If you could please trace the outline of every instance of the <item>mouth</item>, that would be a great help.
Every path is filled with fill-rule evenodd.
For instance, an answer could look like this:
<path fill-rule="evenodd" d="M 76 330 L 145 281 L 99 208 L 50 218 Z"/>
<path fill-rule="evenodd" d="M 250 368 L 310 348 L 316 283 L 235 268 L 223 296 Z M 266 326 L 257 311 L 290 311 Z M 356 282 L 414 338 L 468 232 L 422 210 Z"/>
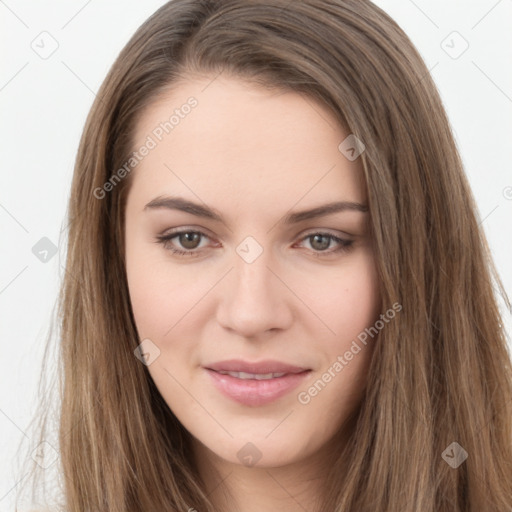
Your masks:
<path fill-rule="evenodd" d="M 214 385 L 223 395 L 240 404 L 247 406 L 261 406 L 275 401 L 287 394 L 299 385 L 312 370 L 275 361 L 266 361 L 258 363 L 251 363 L 232 360 L 209 365 L 204 368 L 212 380 Z"/>
<path fill-rule="evenodd" d="M 282 377 L 288 374 L 286 373 L 273 373 L 259 374 L 242 372 L 238 372 L 218 371 L 219 374 L 224 375 L 228 375 L 232 377 L 244 380 L 267 380 Z"/>

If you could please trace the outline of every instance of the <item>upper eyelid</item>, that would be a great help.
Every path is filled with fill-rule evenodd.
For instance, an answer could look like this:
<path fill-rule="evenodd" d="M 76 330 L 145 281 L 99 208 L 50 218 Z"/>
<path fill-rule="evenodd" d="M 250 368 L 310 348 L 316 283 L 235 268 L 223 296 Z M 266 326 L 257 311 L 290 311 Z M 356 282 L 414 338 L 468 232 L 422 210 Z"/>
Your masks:
<path fill-rule="evenodd" d="M 325 234 L 330 235 L 341 238 L 344 237 L 352 238 L 356 236 L 355 235 L 342 231 L 338 231 L 326 228 L 312 228 L 297 236 L 304 238 L 310 236 L 314 234 Z M 198 233 L 210 239 L 215 238 L 207 234 L 209 233 L 202 228 L 175 228 L 172 230 L 167 232 L 165 231 L 161 234 L 157 236 L 162 237 L 167 237 L 176 236 L 180 234 L 187 233 L 191 232 Z"/>

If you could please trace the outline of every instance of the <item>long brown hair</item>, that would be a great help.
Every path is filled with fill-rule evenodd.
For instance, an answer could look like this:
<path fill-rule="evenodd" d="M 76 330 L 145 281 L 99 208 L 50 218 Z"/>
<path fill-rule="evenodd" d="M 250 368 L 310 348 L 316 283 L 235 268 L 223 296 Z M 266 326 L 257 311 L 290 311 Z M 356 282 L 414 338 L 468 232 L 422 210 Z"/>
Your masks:
<path fill-rule="evenodd" d="M 69 512 L 185 511 L 192 507 L 201 512 L 215 511 L 192 460 L 189 435 L 164 402 L 145 367 L 133 356 L 139 341 L 132 313 L 124 264 L 124 206 L 133 171 L 118 182 L 100 200 L 95 193 L 123 166 L 133 151 L 133 131 L 141 112 L 162 92 L 195 74 L 214 77 L 223 72 L 265 86 L 295 91 L 326 104 L 348 132 L 363 141 L 366 149 L 361 155 L 367 185 L 372 233 L 380 280 L 383 311 L 398 301 L 404 309 L 378 336 L 367 380 L 367 387 L 348 441 L 338 453 L 324 490 L 318 511 L 497 512 L 512 510 L 512 367 L 494 290 L 496 284 L 510 308 L 476 217 L 476 208 L 440 97 L 425 65 L 409 38 L 387 14 L 367 0 L 172 0 L 152 15 L 138 30 L 119 55 L 100 89 L 86 123 L 77 157 L 69 204 L 69 229 L 66 268 L 59 301 L 61 404 L 59 437 L 63 488 L 62 508 Z M 447 459 L 466 452 L 467 458 L 455 468 Z"/>

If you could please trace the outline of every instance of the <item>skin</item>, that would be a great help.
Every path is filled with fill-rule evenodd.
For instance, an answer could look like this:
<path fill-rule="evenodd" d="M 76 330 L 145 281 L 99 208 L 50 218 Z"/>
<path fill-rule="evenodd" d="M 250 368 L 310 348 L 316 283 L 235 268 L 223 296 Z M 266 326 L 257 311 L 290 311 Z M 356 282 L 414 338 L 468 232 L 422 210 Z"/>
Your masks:
<path fill-rule="evenodd" d="M 295 92 L 271 91 L 233 77 L 192 77 L 171 92 L 159 96 L 142 114 L 135 131 L 135 147 L 140 147 L 154 128 L 193 95 L 199 104 L 137 165 L 127 200 L 125 232 L 126 266 L 130 297 L 140 340 L 148 338 L 161 353 L 146 367 L 167 404 L 192 436 L 198 468 L 210 492 L 209 496 L 223 511 L 312 510 L 317 501 L 322 475 L 329 470 L 329 454 L 337 432 L 361 400 L 372 351 L 371 341 L 307 404 L 299 403 L 298 393 L 308 389 L 349 347 L 358 334 L 374 323 L 380 313 L 379 287 L 368 227 L 368 213 L 347 210 L 288 226 L 282 224 L 283 215 L 336 201 L 368 202 L 360 158 L 350 162 L 337 147 L 347 136 L 327 108 Z M 274 359 L 311 369 L 303 385 L 272 403 L 252 408 L 230 400 L 216 389 L 202 365 L 233 358 L 255 361 Z M 180 196 L 218 210 L 225 220 L 221 223 L 176 210 L 144 208 L 153 198 L 164 195 Z M 250 264 L 235 251 L 247 236 L 252 236 L 264 252 Z M 205 235 L 194 242 L 178 236 L 164 246 L 156 238 L 175 228 L 202 231 Z M 236 453 L 250 441 L 262 456 L 253 466 L 245 465 Z M 316 241 L 310 235 L 325 232 L 353 242 L 347 251 L 331 252 L 340 246 L 333 238 Z M 173 255 L 168 247 L 196 251 L 197 257 Z M 226 487 L 220 486 L 211 469 L 217 469 Z"/>

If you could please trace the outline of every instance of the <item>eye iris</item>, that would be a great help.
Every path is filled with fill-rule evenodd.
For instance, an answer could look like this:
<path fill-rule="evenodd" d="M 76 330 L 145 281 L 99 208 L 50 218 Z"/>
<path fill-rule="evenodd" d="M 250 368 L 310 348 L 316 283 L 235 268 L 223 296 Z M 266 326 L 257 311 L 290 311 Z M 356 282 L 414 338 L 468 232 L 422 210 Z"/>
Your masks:
<path fill-rule="evenodd" d="M 311 244 L 314 249 L 319 250 L 324 250 L 328 248 L 329 246 L 330 241 L 330 237 L 325 235 L 319 234 L 317 234 L 310 237 L 311 241 L 312 240 Z M 315 245 L 316 241 L 320 240 L 323 238 L 324 239 L 324 243 L 319 243 L 320 247 L 316 246 L 315 248 Z"/>
<path fill-rule="evenodd" d="M 194 249 L 196 248 L 198 244 L 197 243 L 200 239 L 200 234 L 195 232 L 187 232 L 179 235 L 179 241 L 182 246 L 187 249 Z"/>

